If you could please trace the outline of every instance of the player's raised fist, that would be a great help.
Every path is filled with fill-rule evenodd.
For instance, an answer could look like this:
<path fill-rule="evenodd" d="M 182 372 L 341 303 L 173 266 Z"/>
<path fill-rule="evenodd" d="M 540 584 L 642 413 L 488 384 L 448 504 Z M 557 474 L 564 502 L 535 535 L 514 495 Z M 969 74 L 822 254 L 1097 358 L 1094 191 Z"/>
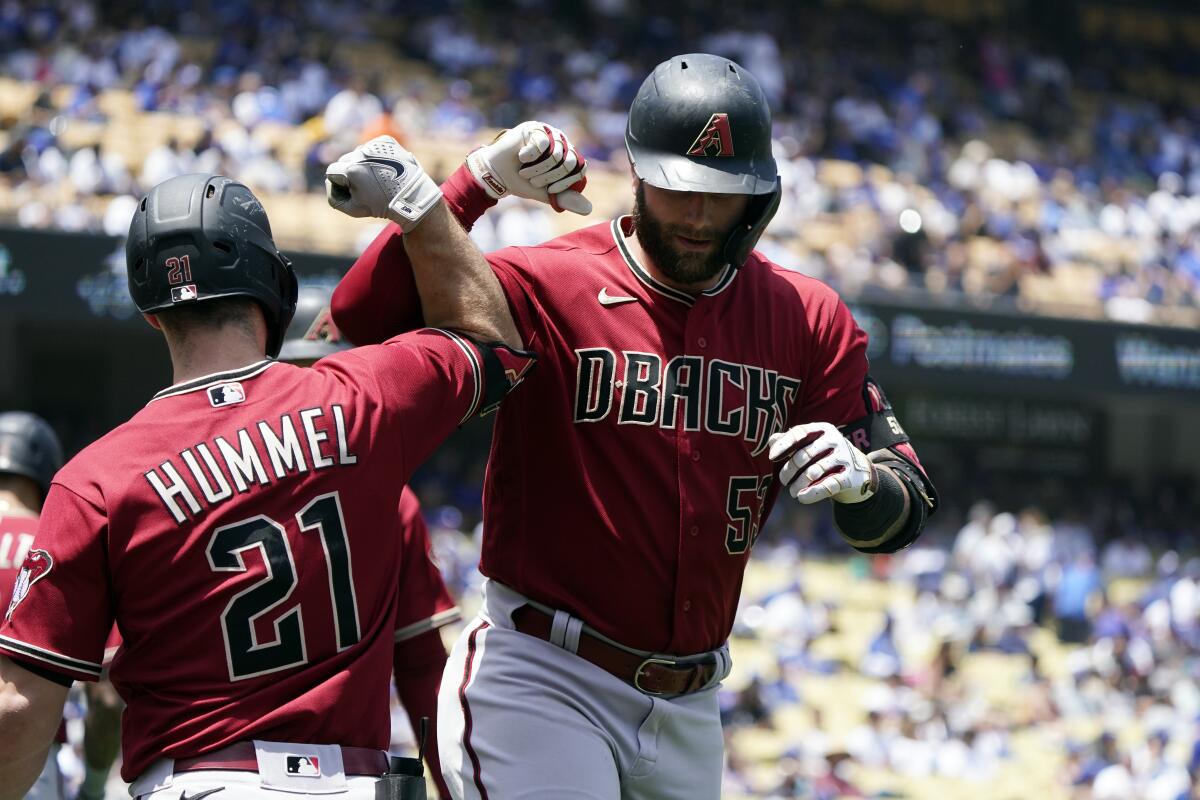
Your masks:
<path fill-rule="evenodd" d="M 586 161 L 561 130 L 541 122 L 528 121 L 503 132 L 490 144 L 476 149 L 469 154 L 466 163 L 478 183 L 494 199 L 510 194 L 548 204 L 557 211 L 568 210 L 581 215 L 590 214 L 593 205 L 581 194 L 586 185 Z"/>
<path fill-rule="evenodd" d="M 390 136 L 379 136 L 356 148 L 328 166 L 326 173 L 326 189 L 328 202 L 334 208 L 352 217 L 377 217 L 393 220 L 406 232 L 415 227 L 423 217 L 442 197 L 438 186 L 425 172 L 415 157 Z"/>
<path fill-rule="evenodd" d="M 787 458 L 780 472 L 780 479 L 787 488 L 790 495 L 800 503 L 809 504 L 830 498 L 839 503 L 858 503 L 871 497 L 878 490 L 878 478 L 875 465 L 830 423 L 810 423 L 793 427 L 785 432 L 773 434 L 768 441 L 768 454 L 772 462 Z"/>

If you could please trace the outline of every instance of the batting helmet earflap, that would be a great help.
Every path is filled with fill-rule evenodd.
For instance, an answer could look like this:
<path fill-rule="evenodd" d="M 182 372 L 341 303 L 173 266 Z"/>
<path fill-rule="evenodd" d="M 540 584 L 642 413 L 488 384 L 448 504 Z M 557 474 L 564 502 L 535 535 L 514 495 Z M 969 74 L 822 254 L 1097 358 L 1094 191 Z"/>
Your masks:
<path fill-rule="evenodd" d="M 141 201 L 131 223 L 126 249 L 129 292 L 137 308 L 144 313 L 156 313 L 185 304 L 241 295 L 256 300 L 264 310 L 268 329 L 267 354 L 273 357 L 279 352 L 284 333 L 296 309 L 297 281 L 290 261 L 279 252 L 272 237 L 269 221 L 261 203 L 246 186 L 222 175 L 189 174 L 172 178 L 154 187 Z"/>
<path fill-rule="evenodd" d="M 299 290 L 295 316 L 286 334 L 278 359 L 285 362 L 315 360 L 351 348 L 351 344 L 343 339 L 330 312 L 332 293 L 330 289 L 309 286 Z"/>
<path fill-rule="evenodd" d="M 63 464 L 62 447 L 54 430 L 42 417 L 28 412 L 13 411 L 0 413 L 0 474 L 13 474 L 20 475 L 35 481 L 40 488 L 44 497 L 49 490 L 52 479 Z"/>
<path fill-rule="evenodd" d="M 770 108 L 754 75 L 731 60 L 711 54 L 685 54 L 659 64 L 643 82 L 631 106 L 625 136 L 626 149 L 635 174 L 646 183 L 665 190 L 754 195 L 742 220 L 725 244 L 725 254 L 731 265 L 741 267 L 777 209 L 781 195 L 779 175 L 772 152 Z"/>

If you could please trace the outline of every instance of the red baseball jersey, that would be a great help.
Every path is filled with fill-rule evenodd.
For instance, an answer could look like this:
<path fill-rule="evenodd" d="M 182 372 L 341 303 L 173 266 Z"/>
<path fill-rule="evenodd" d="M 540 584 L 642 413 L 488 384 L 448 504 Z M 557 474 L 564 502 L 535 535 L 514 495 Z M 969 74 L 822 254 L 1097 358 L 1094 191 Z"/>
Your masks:
<path fill-rule="evenodd" d="M 416 495 L 406 486 L 402 492 L 399 505 L 402 551 L 399 593 L 395 625 L 394 641 L 398 643 L 457 621 L 461 616 L 460 610 L 452 598 L 432 557 L 432 544 Z M 403 668 L 403 664 L 396 664 L 396 668 Z"/>
<path fill-rule="evenodd" d="M 485 390 L 479 348 L 456 334 L 425 329 L 376 346 L 336 354 L 307 369 L 267 360 L 165 389 L 133 418 L 82 452 L 55 477 L 25 569 L 32 570 L 28 590 L 0 631 L 0 649 L 81 680 L 97 678 L 109 628 L 115 618 L 124 640 L 111 665 L 110 678 L 128 705 L 123 718 L 123 778 L 131 781 L 159 757 L 186 758 L 248 738 L 386 748 L 389 740 L 388 690 L 403 546 L 397 512 L 403 481 L 455 427 L 478 410 Z"/>
<path fill-rule="evenodd" d="M 0 610 L 4 611 L 6 616 L 12 602 L 14 585 L 34 539 L 38 523 L 37 516 L 0 516 Z M 27 591 L 27 585 L 22 588 Z"/>
<path fill-rule="evenodd" d="M 750 547 L 778 495 L 777 466 L 767 459 L 767 437 L 798 424 L 821 421 L 844 426 L 874 411 L 867 381 L 866 337 L 836 293 L 821 282 L 775 265 L 756 252 L 740 270 L 727 269 L 712 288 L 696 297 L 660 283 L 639 263 L 626 242 L 632 220 L 626 217 L 583 229 L 536 247 L 509 248 L 489 255 L 526 344 L 539 353 L 539 369 L 526 390 L 510 399 L 498 413 L 484 490 L 485 520 L 481 572 L 539 601 L 571 612 L 608 637 L 640 649 L 688 655 L 720 646 L 731 630 Z M 355 341 L 372 341 L 413 323 L 415 301 L 397 226 L 389 226 L 356 263 L 334 295 L 333 313 L 343 333 Z M 443 188 L 450 206 L 468 226 L 485 207 L 469 176 L 459 171 Z"/>

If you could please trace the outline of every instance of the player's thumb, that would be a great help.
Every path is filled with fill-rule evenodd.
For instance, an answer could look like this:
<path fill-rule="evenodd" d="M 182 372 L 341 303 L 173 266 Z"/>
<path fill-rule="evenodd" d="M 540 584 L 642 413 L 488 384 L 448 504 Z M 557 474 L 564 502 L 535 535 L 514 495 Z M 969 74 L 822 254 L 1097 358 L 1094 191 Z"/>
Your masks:
<path fill-rule="evenodd" d="M 590 215 L 594 207 L 589 200 L 577 191 L 568 189 L 556 194 L 550 195 L 552 207 L 559 211 L 568 211 L 583 216 Z"/>

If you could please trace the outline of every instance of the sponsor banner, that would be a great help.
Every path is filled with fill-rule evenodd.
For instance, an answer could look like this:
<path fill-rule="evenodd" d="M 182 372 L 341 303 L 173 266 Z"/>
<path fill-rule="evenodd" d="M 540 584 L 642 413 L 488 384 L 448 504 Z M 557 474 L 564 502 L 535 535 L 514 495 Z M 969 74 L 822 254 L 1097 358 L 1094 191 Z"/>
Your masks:
<path fill-rule="evenodd" d="M 970 390 L 999 396 L 1092 397 L 1102 394 L 1127 394 L 1200 395 L 1200 331 L 977 311 L 853 302 L 849 305 L 860 325 L 870 336 L 869 354 L 872 373 L 889 388 Z"/>
<path fill-rule="evenodd" d="M 1092 398 L 1102 394 L 1200 396 L 1200 331 L 987 312 L 972 309 L 894 304 L 876 301 L 849 303 L 855 317 L 869 336 L 872 371 L 890 391 L 934 388 L 945 391 L 967 391 L 1003 397 Z M 39 232 L 0 228 L 0 318 L 15 323 L 56 322 L 78 324 L 143 326 L 127 295 L 123 240 L 100 235 Z M 289 253 L 304 284 L 334 286 L 351 263 L 352 258 Z"/>

